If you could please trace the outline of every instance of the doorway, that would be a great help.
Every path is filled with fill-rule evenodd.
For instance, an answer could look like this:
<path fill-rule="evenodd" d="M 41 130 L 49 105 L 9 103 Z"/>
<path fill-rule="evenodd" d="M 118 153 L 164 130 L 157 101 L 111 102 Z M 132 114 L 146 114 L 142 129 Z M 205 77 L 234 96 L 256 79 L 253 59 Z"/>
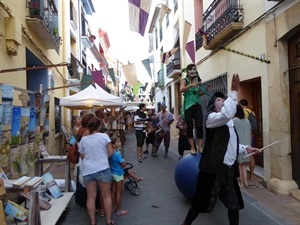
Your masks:
<path fill-rule="evenodd" d="M 300 112 L 300 31 L 288 40 L 288 47 L 289 69 L 289 74 L 290 96 L 290 112 L 291 134 L 291 149 L 292 171 L 292 178 L 298 185 L 300 188 L 300 137 L 299 139 L 300 133 L 300 120 L 299 116 Z"/>

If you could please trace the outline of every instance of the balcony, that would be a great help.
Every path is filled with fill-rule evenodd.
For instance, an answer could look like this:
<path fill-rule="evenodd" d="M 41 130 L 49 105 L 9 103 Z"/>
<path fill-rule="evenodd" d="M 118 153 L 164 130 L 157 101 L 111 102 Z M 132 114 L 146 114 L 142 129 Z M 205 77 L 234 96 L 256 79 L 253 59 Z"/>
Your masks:
<path fill-rule="evenodd" d="M 200 49 L 202 46 L 208 50 L 214 50 L 225 43 L 236 34 L 243 29 L 244 25 L 244 9 L 239 5 L 238 0 L 233 0 L 229 1 L 225 0 L 214 0 L 213 2 L 206 11 L 203 15 L 203 26 L 201 30 L 206 33 L 207 39 L 207 43 L 203 43 L 203 39 L 199 30 L 196 34 L 196 50 Z"/>
<path fill-rule="evenodd" d="M 58 14 L 56 6 L 53 0 L 32 0 L 26 3 L 29 10 L 29 15 L 26 19 L 27 24 L 32 30 L 39 38 L 47 49 L 53 49 L 58 50 L 60 45 L 60 40 L 58 32 Z"/>
<path fill-rule="evenodd" d="M 164 74 L 163 70 L 159 70 L 157 73 L 157 81 L 155 86 L 161 88 L 163 88 L 165 85 L 164 78 Z"/>
<path fill-rule="evenodd" d="M 169 78 L 177 79 L 181 73 L 181 68 L 180 59 L 178 58 L 173 59 L 166 67 L 167 75 L 168 79 Z"/>

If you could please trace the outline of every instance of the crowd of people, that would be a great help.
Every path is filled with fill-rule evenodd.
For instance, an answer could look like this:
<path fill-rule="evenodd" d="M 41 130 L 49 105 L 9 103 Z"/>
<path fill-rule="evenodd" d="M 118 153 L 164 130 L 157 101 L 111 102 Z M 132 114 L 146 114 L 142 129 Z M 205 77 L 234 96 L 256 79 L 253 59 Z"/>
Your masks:
<path fill-rule="evenodd" d="M 244 157 L 251 152 L 258 153 L 259 149 L 253 147 L 253 133 L 245 111 L 247 110 L 244 99 L 237 103 L 239 82 L 239 75 L 233 75 L 231 89 L 226 97 L 221 91 L 210 95 L 207 88 L 201 87 L 201 80 L 197 73 L 195 65 L 191 63 L 185 70 L 187 76 L 183 80 L 180 87 L 181 92 L 185 94 L 183 108 L 176 122 L 176 127 L 179 131 L 178 146 L 179 159 L 183 158 L 185 150 L 189 150 L 193 156 L 198 152 L 202 154 L 199 164 L 199 173 L 197 179 L 196 191 L 190 208 L 182 225 L 191 224 L 200 213 L 208 213 L 212 211 L 218 197 L 228 210 L 229 225 L 237 225 L 239 221 L 239 212 L 244 206 L 240 188 L 248 186 L 247 166 L 250 166 L 250 179 L 253 179 L 253 164 L 251 168 L 251 161 L 253 157 Z M 126 162 L 121 153 L 122 144 L 120 138 L 114 134 L 109 134 L 108 129 L 103 129 L 106 123 L 107 114 L 102 110 L 97 110 L 96 115 L 86 112 L 79 116 L 73 116 L 73 134 L 79 144 L 80 160 L 77 171 L 76 202 L 87 208 L 92 225 L 96 223 L 95 214 L 106 215 L 107 224 L 115 224 L 112 217 L 112 212 L 116 212 L 117 216 L 126 215 L 128 211 L 122 208 L 122 194 L 124 175 L 124 170 Z M 114 118 L 124 125 L 127 133 L 134 132 L 136 137 L 136 149 L 138 162 L 143 162 L 144 155 L 150 153 L 153 158 L 157 158 L 159 148 L 163 140 L 164 150 L 163 158 L 167 158 L 171 139 L 170 129 L 174 119 L 173 114 L 167 110 L 166 103 L 161 103 L 159 112 L 155 113 L 155 109 L 147 109 L 143 102 L 135 112 L 113 113 Z M 205 94 L 210 96 L 204 117 L 199 98 Z M 135 174 L 134 179 L 138 182 L 142 179 Z M 205 143 L 202 142 L 205 128 Z M 194 139 L 194 129 L 196 134 Z"/>
<path fill-rule="evenodd" d="M 77 203 L 82 207 L 86 208 L 92 225 L 96 224 L 96 215 L 105 216 L 108 225 L 116 224 L 111 216 L 114 210 L 117 216 L 127 215 L 128 211 L 121 208 L 121 200 L 124 174 L 124 170 L 126 163 L 121 154 L 122 143 L 117 134 L 110 132 L 106 127 L 104 130 L 105 120 L 103 117 L 102 110 L 97 110 L 95 114 L 89 113 L 82 110 L 80 116 L 73 116 L 72 123 L 72 134 L 76 139 L 79 146 L 80 159 L 76 167 L 77 180 L 76 184 L 75 201 Z M 130 173 L 137 183 L 142 180 L 136 173 Z"/>

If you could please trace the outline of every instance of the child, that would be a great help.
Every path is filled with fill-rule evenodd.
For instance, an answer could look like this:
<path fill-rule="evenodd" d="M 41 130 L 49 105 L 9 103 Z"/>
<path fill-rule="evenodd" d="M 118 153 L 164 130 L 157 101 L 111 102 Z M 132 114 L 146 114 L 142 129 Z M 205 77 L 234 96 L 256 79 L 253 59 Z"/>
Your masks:
<path fill-rule="evenodd" d="M 112 185 L 112 199 L 113 203 L 115 203 L 117 211 L 117 216 L 125 215 L 129 212 L 127 210 L 121 209 L 121 202 L 123 185 L 124 175 L 124 168 L 126 167 L 126 163 L 124 159 L 122 157 L 120 150 L 121 146 L 121 142 L 119 137 L 118 137 L 114 135 L 112 136 L 111 137 L 111 143 L 114 149 L 114 154 L 111 156 L 110 161 L 112 177 L 113 180 Z M 138 182 L 142 180 L 142 178 L 140 178 L 134 173 L 136 172 L 128 171 L 129 174 Z"/>

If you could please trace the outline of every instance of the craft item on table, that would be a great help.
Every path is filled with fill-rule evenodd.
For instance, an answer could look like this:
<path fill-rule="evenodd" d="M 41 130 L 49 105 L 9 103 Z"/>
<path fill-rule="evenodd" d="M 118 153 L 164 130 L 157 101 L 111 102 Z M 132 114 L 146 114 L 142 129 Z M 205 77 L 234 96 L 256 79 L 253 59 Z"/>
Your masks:
<path fill-rule="evenodd" d="M 5 208 L 5 213 L 21 221 L 23 221 L 28 222 L 28 219 L 29 211 L 23 207 L 17 204 L 12 201 L 8 200 L 8 201 Z"/>
<path fill-rule="evenodd" d="M 59 188 L 59 187 L 56 182 L 51 173 L 45 173 L 42 177 L 44 181 L 44 183 L 47 187 L 47 188 L 53 197 L 56 199 L 62 196 L 63 196 L 63 194 Z"/>
<path fill-rule="evenodd" d="M 49 203 L 48 199 L 43 198 L 39 193 L 39 205 L 41 209 L 46 210 L 50 209 L 52 205 Z M 31 200 L 30 197 L 29 193 L 27 193 L 21 192 L 19 195 L 25 198 L 30 201 Z M 44 191 L 43 193 L 45 193 Z"/>
<path fill-rule="evenodd" d="M 32 177 L 31 179 L 24 183 L 24 186 L 27 187 L 32 187 L 38 183 L 43 181 L 43 177 L 34 176 L 36 177 Z"/>
<path fill-rule="evenodd" d="M 21 186 L 25 183 L 31 179 L 32 178 L 28 176 L 24 176 L 20 178 L 13 182 L 12 185 L 16 187 L 20 187 Z"/>

